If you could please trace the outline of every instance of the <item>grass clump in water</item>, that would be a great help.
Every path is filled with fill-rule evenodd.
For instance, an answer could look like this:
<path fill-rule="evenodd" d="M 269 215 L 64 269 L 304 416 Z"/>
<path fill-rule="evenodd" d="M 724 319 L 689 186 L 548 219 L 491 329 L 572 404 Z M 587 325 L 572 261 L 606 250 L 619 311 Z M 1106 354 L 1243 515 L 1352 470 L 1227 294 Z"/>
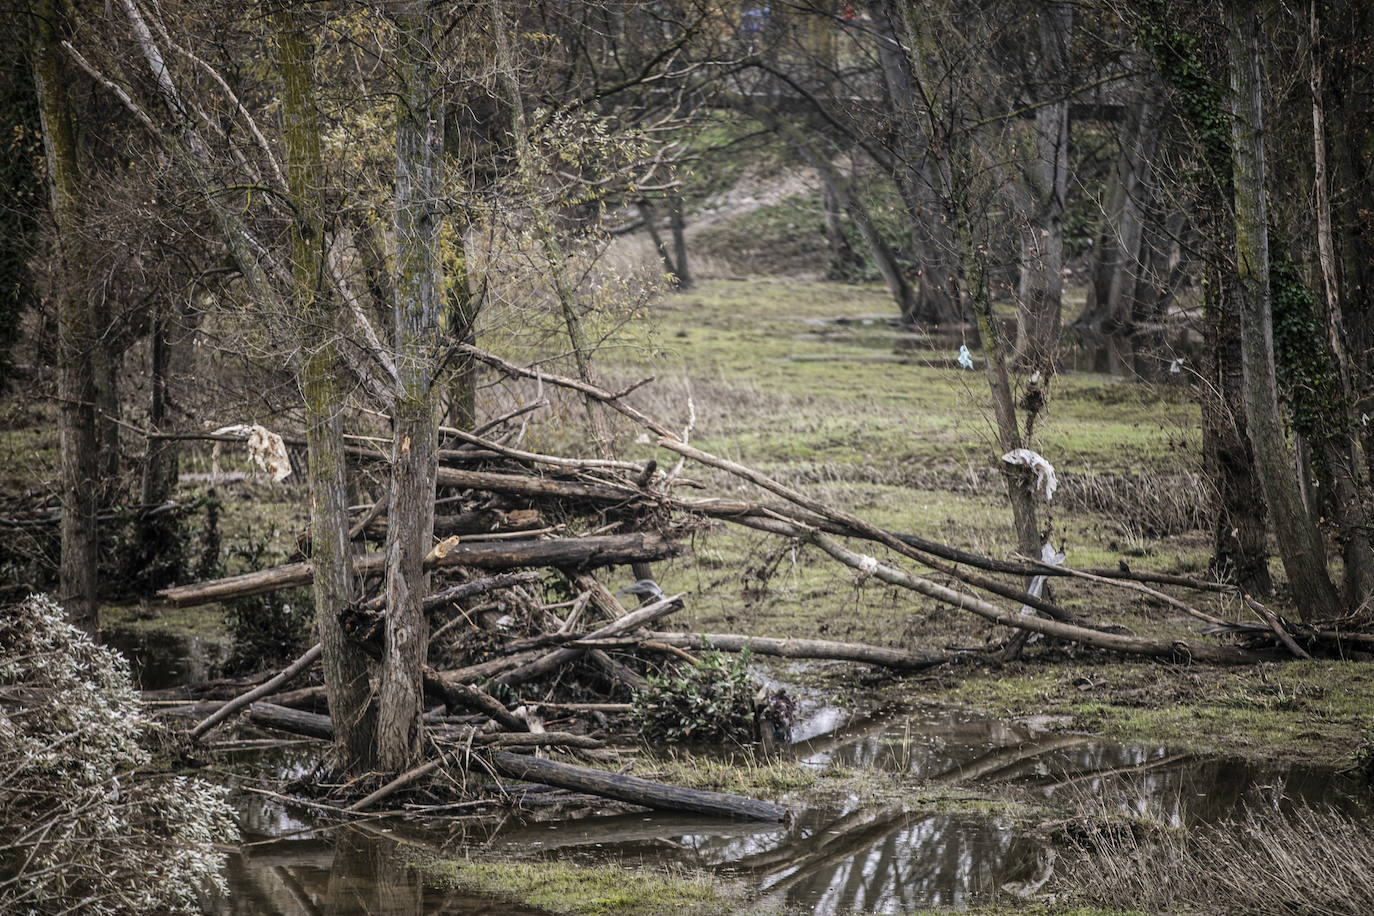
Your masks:
<path fill-rule="evenodd" d="M 741 911 L 744 899 L 743 889 L 707 875 L 687 872 L 666 872 L 612 865 L 580 866 L 566 863 L 486 862 L 443 860 L 419 864 L 431 882 L 461 890 L 505 898 L 552 913 L 585 916 L 620 914 L 627 916 L 696 916 Z"/>

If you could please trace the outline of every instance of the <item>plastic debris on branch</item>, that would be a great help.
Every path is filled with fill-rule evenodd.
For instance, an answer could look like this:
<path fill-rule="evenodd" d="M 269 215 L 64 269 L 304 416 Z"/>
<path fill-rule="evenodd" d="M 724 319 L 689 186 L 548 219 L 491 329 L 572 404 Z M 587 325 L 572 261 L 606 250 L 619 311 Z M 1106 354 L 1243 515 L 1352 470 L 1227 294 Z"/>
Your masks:
<path fill-rule="evenodd" d="M 1035 489 L 1043 488 L 1046 500 L 1051 501 L 1058 485 L 1055 469 L 1044 457 L 1032 450 L 1024 448 L 1019 448 L 1008 452 L 1002 456 L 1001 460 L 1009 464 L 1027 466 L 1035 472 Z"/>

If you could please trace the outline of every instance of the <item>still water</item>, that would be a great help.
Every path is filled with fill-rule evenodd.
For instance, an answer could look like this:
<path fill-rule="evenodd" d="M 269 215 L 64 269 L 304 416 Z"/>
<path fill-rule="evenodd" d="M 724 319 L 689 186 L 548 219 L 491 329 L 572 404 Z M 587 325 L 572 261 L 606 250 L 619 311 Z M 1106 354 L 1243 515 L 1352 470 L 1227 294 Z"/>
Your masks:
<path fill-rule="evenodd" d="M 1035 887 L 1047 877 L 1054 861 L 1046 834 L 1000 813 L 1008 800 L 1077 801 L 1174 824 L 1208 822 L 1255 808 L 1282 809 L 1295 804 L 1326 805 L 1367 814 L 1368 797 L 1327 770 L 1269 766 L 1233 759 L 1181 755 L 1159 746 L 1117 744 L 1052 730 L 1053 723 L 997 720 L 939 710 L 881 710 L 855 716 L 820 704 L 805 705 L 788 753 L 808 767 L 842 766 L 879 774 L 913 791 L 913 801 L 897 804 L 859 795 L 810 804 L 804 796 L 785 799 L 796 816 L 787 827 L 652 813 L 617 813 L 551 822 L 512 817 L 500 822 L 376 821 L 347 825 L 313 821 L 299 810 L 258 795 L 245 794 L 242 805 L 245 846 L 229 862 L 230 897 L 217 904 L 216 914 L 521 914 L 535 911 L 427 886 L 404 862 L 417 853 L 455 857 L 544 858 L 585 863 L 614 863 L 629 868 L 684 866 L 743 881 L 768 905 L 803 914 L 898 913 L 931 906 L 964 907 L 994 894 Z"/>

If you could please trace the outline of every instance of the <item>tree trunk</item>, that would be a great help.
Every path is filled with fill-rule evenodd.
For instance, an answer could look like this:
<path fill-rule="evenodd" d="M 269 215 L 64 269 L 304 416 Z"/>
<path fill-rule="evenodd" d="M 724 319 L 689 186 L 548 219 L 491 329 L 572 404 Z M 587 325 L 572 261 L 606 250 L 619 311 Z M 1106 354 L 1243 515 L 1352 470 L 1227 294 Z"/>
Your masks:
<path fill-rule="evenodd" d="M 899 35 L 905 37 L 905 24 L 893 0 L 870 0 L 868 7 L 883 77 L 885 102 L 892 113 L 895 138 L 894 177 L 908 214 L 912 233 L 912 250 L 920 280 L 910 321 L 917 324 L 937 325 L 957 323 L 963 318 L 958 292 L 957 271 L 950 265 L 956 251 L 933 183 L 933 173 L 926 160 L 929 150 L 919 134 L 914 106 L 919 97 L 912 65 Z"/>
<path fill-rule="evenodd" d="M 329 709 L 336 724 L 335 747 L 343 765 L 354 773 L 373 768 L 376 758 L 376 718 L 371 703 L 368 662 L 362 652 L 348 641 L 339 623 L 339 614 L 351 603 L 353 592 L 352 559 L 348 539 L 347 496 L 342 421 L 343 394 L 339 385 L 337 309 L 325 281 L 324 184 L 320 115 L 314 99 L 312 38 L 307 34 L 300 6 L 285 3 L 276 12 L 280 66 L 283 79 L 282 106 L 288 189 L 295 219 L 291 225 L 293 292 L 302 335 L 300 377 L 304 395 L 310 503 L 311 569 L 313 573 L 316 620 L 323 651 L 323 665 Z"/>
<path fill-rule="evenodd" d="M 646 198 L 641 197 L 636 202 L 636 206 L 646 230 L 664 267 L 664 273 L 676 282 L 677 270 L 672 255 L 668 249 L 656 224 L 656 213 L 653 204 Z"/>
<path fill-rule="evenodd" d="M 1334 618 L 1339 612 L 1339 603 L 1327 571 L 1325 551 L 1320 535 L 1303 510 L 1292 458 L 1279 417 L 1270 296 L 1266 177 L 1262 97 L 1263 81 L 1260 64 L 1257 11 L 1243 0 L 1229 0 L 1225 3 L 1232 97 L 1231 125 L 1236 235 L 1235 254 L 1240 304 L 1241 351 L 1244 374 L 1244 407 L 1259 476 L 1274 522 L 1280 554 L 1303 619 Z"/>
<path fill-rule="evenodd" d="M 1043 2 L 1039 15 L 1039 93 L 1042 99 L 1034 114 L 1032 158 L 1022 166 L 1029 192 L 1031 216 L 1021 235 L 1017 354 L 1018 362 L 1038 372 L 1047 380 L 1056 367 L 1062 319 L 1063 270 L 1063 225 L 1067 188 L 1069 140 L 1069 103 L 1064 89 L 1067 79 L 1069 42 L 1073 23 L 1073 4 L 1061 2 Z"/>
<path fill-rule="evenodd" d="M 54 281 L 51 287 L 57 315 L 59 376 L 59 440 L 62 514 L 58 598 L 74 624 L 95 638 L 99 637 L 97 585 L 98 534 L 97 517 L 101 487 L 96 401 L 97 387 L 95 359 L 99 335 L 93 308 L 77 289 L 77 220 L 80 180 L 75 134 L 65 95 L 60 46 L 64 6 L 54 0 L 39 0 L 33 7 L 33 70 L 39 105 L 47 167 L 49 197 L 54 229 Z"/>
<path fill-rule="evenodd" d="M 456 343 L 474 345 L 476 341 L 476 326 L 480 305 L 479 298 L 473 295 L 469 281 L 467 254 L 467 227 L 465 219 L 463 224 L 454 227 L 454 239 L 459 251 L 453 275 L 446 284 L 447 309 L 447 328 L 449 336 Z M 447 416 L 448 424 L 459 429 L 470 431 L 477 425 L 476 391 L 477 387 L 477 362 L 471 355 L 460 351 L 455 355 L 448 385 L 449 394 Z"/>
<path fill-rule="evenodd" d="M 435 23 L 421 0 L 412 0 L 397 13 L 400 87 L 397 103 L 395 217 L 395 359 L 398 377 L 393 409 L 393 448 L 386 548 L 387 615 L 381 668 L 378 722 L 378 763 L 385 770 L 399 772 L 414 766 L 421 754 L 422 670 L 426 658 L 428 635 L 422 604 L 427 588 L 423 562 L 430 548 L 435 487 L 437 435 L 433 353 L 443 284 L 440 245 L 444 111 L 436 96 Z"/>
<path fill-rule="evenodd" d="M 683 290 L 688 289 L 693 285 L 688 263 L 685 230 L 684 202 L 680 194 L 674 191 L 668 199 L 670 228 L 672 233 L 674 248 L 674 272 L 677 288 Z"/>
<path fill-rule="evenodd" d="M 1001 451 L 1005 453 L 1023 447 L 1016 416 L 1000 323 L 993 312 L 988 283 L 986 258 L 987 242 L 975 235 L 976 230 L 966 204 L 961 204 L 964 211 L 960 216 L 960 229 L 969 302 L 977 322 L 984 350 L 986 375 L 990 386 Z M 1041 555 L 1041 538 L 1032 488 L 1031 468 L 999 462 L 1007 485 L 1019 550 L 1027 557 L 1036 558 Z"/>

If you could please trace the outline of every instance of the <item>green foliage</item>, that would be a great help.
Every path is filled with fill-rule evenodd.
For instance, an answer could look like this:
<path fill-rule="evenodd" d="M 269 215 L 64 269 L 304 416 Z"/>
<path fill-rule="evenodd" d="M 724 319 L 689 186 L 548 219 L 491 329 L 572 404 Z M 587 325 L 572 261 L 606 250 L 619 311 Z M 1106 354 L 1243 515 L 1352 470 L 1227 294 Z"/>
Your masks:
<path fill-rule="evenodd" d="M 1188 30 L 1181 24 L 1176 5 L 1166 0 L 1145 0 L 1135 6 L 1136 39 L 1151 55 L 1161 75 L 1173 91 L 1173 102 L 1192 132 L 1210 176 L 1228 200 L 1232 195 L 1231 120 L 1225 101 L 1228 89 L 1220 77 L 1209 70 L 1207 49 L 1203 48 L 1198 34 Z"/>
<path fill-rule="evenodd" d="M 646 686 L 635 695 L 632 717 L 645 740 L 677 742 L 748 743 L 755 737 L 754 696 L 757 688 L 747 672 L 749 653 L 743 652 L 733 656 L 714 650 L 706 650 L 700 654 L 699 663 L 661 676 L 650 677 Z"/>
<path fill-rule="evenodd" d="M 1280 393 L 1289 405 L 1294 430 L 1312 442 L 1339 438 L 1345 424 L 1344 400 L 1332 357 L 1328 347 L 1314 297 L 1303 281 L 1295 265 L 1284 257 L 1273 257 L 1270 264 L 1269 279 L 1271 289 L 1274 351 Z"/>
<path fill-rule="evenodd" d="M 312 637 L 313 603 L 310 588 L 297 588 L 238 598 L 224 602 L 225 619 L 233 643 L 224 667 L 226 674 L 232 675 L 278 667 L 301 655 Z M 250 530 L 244 541 L 228 550 L 228 564 L 234 572 L 254 571 L 280 564 L 285 558 L 272 547 L 278 538 L 274 529 L 262 534 Z"/>
<path fill-rule="evenodd" d="M 155 726 L 144 714 L 124 659 L 116 652 L 96 644 L 67 622 L 61 607 L 41 595 L 0 611 L 0 769 L 5 775 L 0 804 L 0 911 L 36 914 L 61 913 L 112 914 L 195 910 L 198 894 L 211 885 L 222 886 L 221 859 L 213 844 L 234 841 L 235 827 L 224 789 L 195 780 L 148 772 L 153 759 L 147 742 Z"/>

